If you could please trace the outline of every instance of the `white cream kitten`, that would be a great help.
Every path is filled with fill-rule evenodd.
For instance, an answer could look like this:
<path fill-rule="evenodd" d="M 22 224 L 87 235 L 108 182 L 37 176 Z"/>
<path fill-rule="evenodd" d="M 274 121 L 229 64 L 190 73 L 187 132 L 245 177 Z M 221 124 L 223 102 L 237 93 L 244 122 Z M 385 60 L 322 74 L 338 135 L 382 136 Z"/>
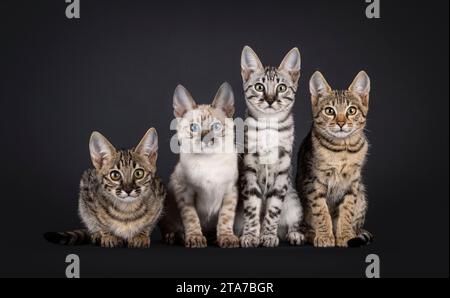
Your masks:
<path fill-rule="evenodd" d="M 238 177 L 238 158 L 233 146 L 234 138 L 234 129 L 232 119 L 234 112 L 234 97 L 231 86 L 226 83 L 221 86 L 211 105 L 197 105 L 187 90 L 181 86 L 176 87 L 174 98 L 174 114 L 180 120 L 177 127 L 178 139 L 181 146 L 180 159 L 170 180 L 168 201 L 166 205 L 166 214 L 161 223 L 162 233 L 167 242 L 172 243 L 177 239 L 181 239 L 186 247 L 197 248 L 207 247 L 207 236 L 214 232 L 218 245 L 223 248 L 232 248 L 239 247 L 239 240 L 233 231 L 233 227 L 238 197 L 237 183 Z"/>

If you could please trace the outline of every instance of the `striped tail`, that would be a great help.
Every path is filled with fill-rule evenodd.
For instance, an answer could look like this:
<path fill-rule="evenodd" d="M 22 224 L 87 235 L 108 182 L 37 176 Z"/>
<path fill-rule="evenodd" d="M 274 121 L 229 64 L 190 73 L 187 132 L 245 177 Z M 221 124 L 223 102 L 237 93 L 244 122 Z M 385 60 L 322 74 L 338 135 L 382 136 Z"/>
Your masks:
<path fill-rule="evenodd" d="M 374 238 L 374 236 L 369 232 L 365 230 L 361 230 L 358 236 L 355 238 L 348 241 L 348 246 L 354 248 L 365 246 L 373 242 Z"/>
<path fill-rule="evenodd" d="M 48 241 L 52 243 L 63 245 L 70 245 L 68 246 L 79 245 L 90 244 L 91 240 L 90 233 L 85 229 L 81 229 L 77 230 L 62 232 L 48 232 L 44 234 L 44 238 Z"/>

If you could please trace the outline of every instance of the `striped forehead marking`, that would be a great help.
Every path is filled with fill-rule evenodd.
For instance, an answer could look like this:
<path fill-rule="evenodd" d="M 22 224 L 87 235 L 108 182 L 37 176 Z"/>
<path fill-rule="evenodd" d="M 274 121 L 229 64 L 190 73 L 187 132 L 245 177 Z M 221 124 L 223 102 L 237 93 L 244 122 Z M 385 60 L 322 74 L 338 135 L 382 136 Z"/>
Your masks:
<path fill-rule="evenodd" d="M 119 159 L 117 165 L 117 166 L 119 169 L 123 167 L 124 168 L 132 166 L 135 167 L 136 163 L 133 159 L 132 156 L 132 150 L 121 150 L 117 153 L 119 153 Z"/>
<path fill-rule="evenodd" d="M 278 79 L 278 72 L 276 68 L 274 67 L 266 67 L 265 70 L 265 78 L 270 81 L 274 81 Z"/>

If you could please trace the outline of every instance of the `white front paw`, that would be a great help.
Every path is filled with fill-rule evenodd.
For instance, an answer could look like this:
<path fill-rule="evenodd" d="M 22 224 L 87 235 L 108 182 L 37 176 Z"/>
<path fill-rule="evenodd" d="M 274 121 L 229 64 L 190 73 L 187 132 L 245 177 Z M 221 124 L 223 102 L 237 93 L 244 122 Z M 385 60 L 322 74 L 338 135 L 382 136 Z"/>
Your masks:
<path fill-rule="evenodd" d="M 287 234 L 286 239 L 292 246 L 300 246 L 304 244 L 305 242 L 305 237 L 302 233 L 298 232 L 291 232 Z"/>

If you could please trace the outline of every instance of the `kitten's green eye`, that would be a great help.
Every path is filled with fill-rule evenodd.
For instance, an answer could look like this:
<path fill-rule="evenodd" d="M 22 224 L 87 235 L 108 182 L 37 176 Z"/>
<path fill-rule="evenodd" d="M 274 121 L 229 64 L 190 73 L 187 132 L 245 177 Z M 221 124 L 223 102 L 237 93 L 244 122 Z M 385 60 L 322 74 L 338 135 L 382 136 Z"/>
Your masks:
<path fill-rule="evenodd" d="M 200 125 L 196 123 L 192 123 L 190 126 L 190 128 L 191 132 L 196 133 L 201 131 L 201 129 Z"/>
<path fill-rule="evenodd" d="M 211 125 L 211 129 L 215 132 L 220 132 L 222 129 L 222 124 L 218 122 L 216 122 Z"/>
<path fill-rule="evenodd" d="M 138 169 L 134 171 L 134 177 L 137 179 L 142 179 L 145 175 L 145 171 L 141 169 Z"/>
<path fill-rule="evenodd" d="M 255 90 L 259 92 L 264 92 L 265 90 L 265 88 L 263 84 L 259 83 L 255 85 Z"/>
<path fill-rule="evenodd" d="M 121 178 L 121 173 L 118 171 L 112 171 L 110 174 L 110 178 L 114 181 L 119 181 Z"/>
<path fill-rule="evenodd" d="M 277 91 L 279 93 L 283 93 L 287 91 L 288 87 L 284 84 L 280 84 L 279 86 L 278 84 Z"/>
<path fill-rule="evenodd" d="M 335 116 L 335 110 L 333 108 L 329 107 L 325 109 L 325 114 L 329 116 Z"/>
<path fill-rule="evenodd" d="M 356 115 L 357 111 L 357 108 L 355 107 L 351 107 L 347 110 L 347 114 L 351 116 Z"/>

